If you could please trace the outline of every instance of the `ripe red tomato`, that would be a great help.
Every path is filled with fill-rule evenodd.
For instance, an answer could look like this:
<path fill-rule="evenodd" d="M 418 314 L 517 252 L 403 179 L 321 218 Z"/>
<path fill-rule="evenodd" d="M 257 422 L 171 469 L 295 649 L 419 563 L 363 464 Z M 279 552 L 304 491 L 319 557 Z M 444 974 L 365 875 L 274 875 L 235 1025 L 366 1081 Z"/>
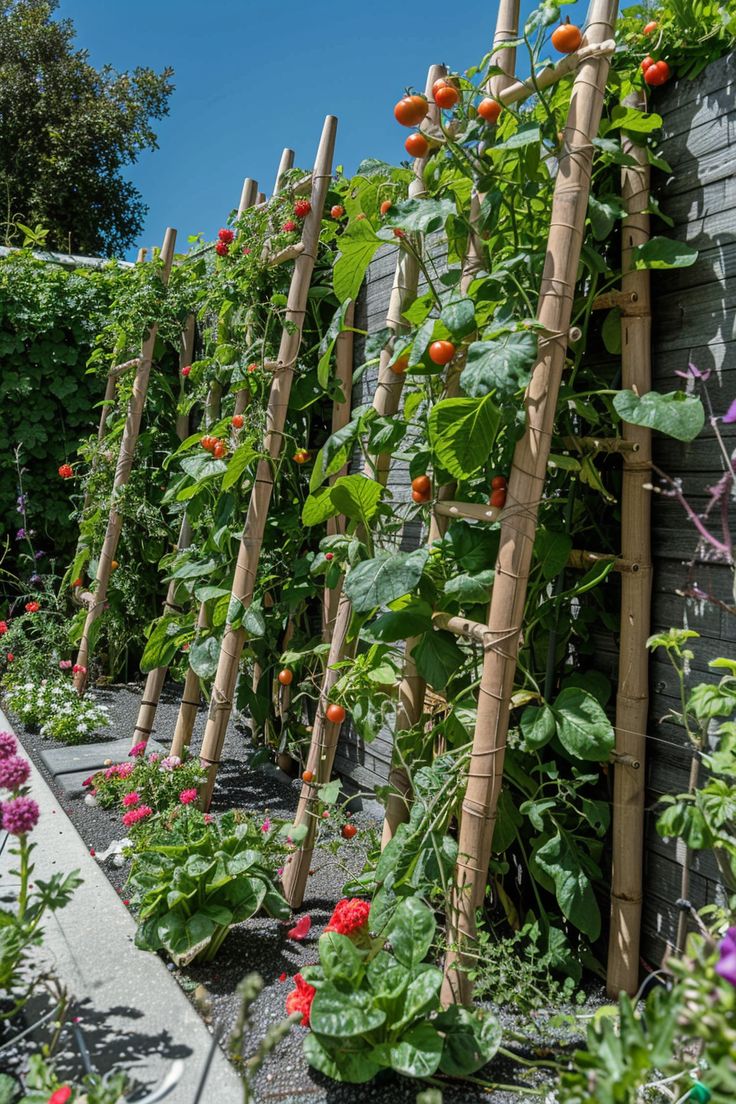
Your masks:
<path fill-rule="evenodd" d="M 424 158 L 427 154 L 429 149 L 429 145 L 425 137 L 420 132 L 415 132 L 407 137 L 405 144 L 405 148 L 410 155 L 416 158 Z"/>
<path fill-rule="evenodd" d="M 258 363 L 252 363 L 247 366 L 247 372 L 250 373 L 257 371 L 258 367 Z"/>
<path fill-rule="evenodd" d="M 325 552 L 325 559 L 328 561 L 332 561 L 335 555 L 331 552 L 327 552 L 326 554 Z"/>
<path fill-rule="evenodd" d="M 505 488 L 501 489 L 497 489 L 493 491 L 490 497 L 490 506 L 498 508 L 504 508 L 507 493 Z"/>
<path fill-rule="evenodd" d="M 499 119 L 502 109 L 501 104 L 487 96 L 479 104 L 477 109 L 479 116 L 491 125 L 495 125 Z"/>
<path fill-rule="evenodd" d="M 215 458 L 220 459 L 224 457 L 227 453 L 227 449 L 225 445 L 221 440 L 217 440 L 213 448 L 213 454 Z"/>
<path fill-rule="evenodd" d="M 237 414 L 232 417 L 231 423 L 234 428 L 239 429 L 243 427 L 244 423 L 244 419 L 243 415 Z"/>
<path fill-rule="evenodd" d="M 644 81 L 650 86 L 655 87 L 660 86 L 667 82 L 671 76 L 671 71 L 667 61 L 659 60 L 648 66 L 644 71 Z"/>
<path fill-rule="evenodd" d="M 386 215 L 392 206 L 392 201 L 388 199 L 382 202 L 380 206 L 380 211 L 381 215 Z"/>
<path fill-rule="evenodd" d="M 419 492 L 421 494 L 425 494 L 429 492 L 431 488 L 431 479 L 425 474 L 413 478 L 411 486 L 413 491 Z"/>
<path fill-rule="evenodd" d="M 331 217 L 336 220 L 340 219 L 344 216 L 345 212 L 344 207 L 336 203 L 331 209 Z"/>
<path fill-rule="evenodd" d="M 652 33 L 657 29 L 658 25 L 657 21 L 651 21 L 645 25 L 643 29 L 643 34 L 648 35 Z"/>
<path fill-rule="evenodd" d="M 551 39 L 552 45 L 561 53 L 567 54 L 576 51 L 581 45 L 583 36 L 581 30 L 575 25 L 570 23 L 569 16 L 565 22 L 558 27 L 552 34 Z"/>
<path fill-rule="evenodd" d="M 308 784 L 312 782 L 314 778 L 314 772 L 310 770 L 305 770 L 302 774 L 302 780 Z"/>
<path fill-rule="evenodd" d="M 278 680 L 281 685 L 286 686 L 291 684 L 293 680 L 293 672 L 288 669 L 282 669 L 278 674 Z"/>
<path fill-rule="evenodd" d="M 423 492 L 412 490 L 412 499 L 415 503 L 422 504 L 427 503 L 430 499 L 430 494 L 427 492 Z"/>
<path fill-rule="evenodd" d="M 408 354 L 404 354 L 397 358 L 397 360 L 392 363 L 390 367 L 393 372 L 398 375 L 405 373 L 408 367 L 409 359 Z"/>
<path fill-rule="evenodd" d="M 188 377 L 191 371 L 191 366 L 188 365 L 181 368 L 181 375 L 185 377 Z"/>
<path fill-rule="evenodd" d="M 443 109 L 449 109 L 457 104 L 459 97 L 459 93 L 456 87 L 449 81 L 445 78 L 441 78 L 434 82 L 432 89 L 432 96 L 437 106 Z"/>
<path fill-rule="evenodd" d="M 647 69 L 651 66 L 655 64 L 654 59 L 650 56 L 646 56 L 640 64 L 641 71 L 645 73 Z"/>
<path fill-rule="evenodd" d="M 309 200 L 303 199 L 298 199 L 294 205 L 294 215 L 298 218 L 304 219 L 311 211 L 311 204 Z"/>
<path fill-rule="evenodd" d="M 208 435 L 204 435 L 200 441 L 201 446 L 207 451 L 211 451 L 214 446 L 215 440 L 212 436 Z"/>
<path fill-rule="evenodd" d="M 342 827 L 341 833 L 342 837 L 346 839 L 350 839 L 354 838 L 358 831 L 356 826 L 352 824 L 347 824 Z"/>
<path fill-rule="evenodd" d="M 294 453 L 293 458 L 294 462 L 298 464 L 302 464 L 306 463 L 309 459 L 309 453 L 306 449 L 300 448 Z"/>
<path fill-rule="evenodd" d="M 428 111 L 428 103 L 424 96 L 414 95 L 406 95 L 394 106 L 394 113 L 395 117 L 400 124 L 409 127 L 415 127 L 424 119 Z"/>
<path fill-rule="evenodd" d="M 334 724 L 340 725 L 345 720 L 346 712 L 343 707 L 335 703 L 331 703 L 327 707 L 325 714 L 328 721 Z"/>
<path fill-rule="evenodd" d="M 496 475 L 498 476 L 494 476 L 491 482 L 491 486 L 493 490 L 505 489 L 507 485 L 507 480 L 505 476 L 501 475 Z"/>
<path fill-rule="evenodd" d="M 438 340 L 431 344 L 428 351 L 429 357 L 435 364 L 443 366 L 447 364 L 451 361 L 455 354 L 456 349 L 452 342 L 445 340 Z"/>

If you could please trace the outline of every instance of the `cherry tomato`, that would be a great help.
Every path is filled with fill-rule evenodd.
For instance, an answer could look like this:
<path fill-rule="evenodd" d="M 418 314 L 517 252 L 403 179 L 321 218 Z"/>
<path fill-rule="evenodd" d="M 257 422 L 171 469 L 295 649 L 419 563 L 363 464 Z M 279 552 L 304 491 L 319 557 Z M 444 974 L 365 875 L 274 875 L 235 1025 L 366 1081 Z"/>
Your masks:
<path fill-rule="evenodd" d="M 429 492 L 431 488 L 431 479 L 425 474 L 413 478 L 411 486 L 413 491 L 419 492 L 421 494 L 425 494 Z"/>
<path fill-rule="evenodd" d="M 669 80 L 671 75 L 671 71 L 667 62 L 660 60 L 654 62 L 644 70 L 644 82 L 653 87 L 661 86 Z"/>
<path fill-rule="evenodd" d="M 112 559 L 111 564 L 111 571 L 114 571 L 118 569 L 119 565 L 118 561 Z"/>
<path fill-rule="evenodd" d="M 490 506 L 498 508 L 503 508 L 505 504 L 507 491 L 505 489 L 498 489 L 493 491 L 490 497 Z"/>
<path fill-rule="evenodd" d="M 215 458 L 220 459 L 224 457 L 227 452 L 227 448 L 223 442 L 218 440 L 215 444 L 213 450 L 213 454 Z"/>
<path fill-rule="evenodd" d="M 569 16 L 564 23 L 557 27 L 551 36 L 551 42 L 555 49 L 562 53 L 568 54 L 574 52 L 580 47 L 583 37 L 580 28 L 570 22 Z"/>
<path fill-rule="evenodd" d="M 335 703 L 331 703 L 327 707 L 325 714 L 328 721 L 334 724 L 340 725 L 345 720 L 346 712 L 343 707 Z"/>
<path fill-rule="evenodd" d="M 356 826 L 352 824 L 347 824 L 342 827 L 341 833 L 342 837 L 346 839 L 350 839 L 354 838 L 358 831 Z"/>
<path fill-rule="evenodd" d="M 309 454 L 307 450 L 301 448 L 296 451 L 293 456 L 293 460 L 298 464 L 303 464 L 309 461 Z"/>
<path fill-rule="evenodd" d="M 424 504 L 430 500 L 430 494 L 426 492 L 422 492 L 414 490 L 412 490 L 412 499 L 415 503 Z"/>
<path fill-rule="evenodd" d="M 214 446 L 215 440 L 212 436 L 208 435 L 204 435 L 200 441 L 201 446 L 207 451 L 211 451 Z"/>
<path fill-rule="evenodd" d="M 331 208 L 330 214 L 333 219 L 338 220 L 342 218 L 345 213 L 345 209 L 341 205 L 337 204 Z"/>
<path fill-rule="evenodd" d="M 415 132 L 407 137 L 405 144 L 405 148 L 412 157 L 419 158 L 424 158 L 427 154 L 429 149 L 429 145 L 425 137 L 420 132 Z"/>
<path fill-rule="evenodd" d="M 428 102 L 423 96 L 416 95 L 406 95 L 394 106 L 394 113 L 395 117 L 400 124 L 409 127 L 415 127 L 424 119 L 428 111 Z"/>
<path fill-rule="evenodd" d="M 314 772 L 310 770 L 305 770 L 302 774 L 302 780 L 307 784 L 311 783 L 314 779 Z"/>
<path fill-rule="evenodd" d="M 479 116 L 492 125 L 496 125 L 502 110 L 501 104 L 493 99 L 486 97 L 479 104 L 477 109 Z"/>
<path fill-rule="evenodd" d="M 501 475 L 496 475 L 498 476 L 494 476 L 491 482 L 491 486 L 493 490 L 505 489 L 507 485 L 507 480 L 505 476 Z"/>
<path fill-rule="evenodd" d="M 644 26 L 643 30 L 643 34 L 648 35 L 652 33 L 657 29 L 658 25 L 657 21 L 651 21 Z"/>
<path fill-rule="evenodd" d="M 244 423 L 244 419 L 243 415 L 237 414 L 232 417 L 231 423 L 234 428 L 239 429 L 243 427 Z"/>
<path fill-rule="evenodd" d="M 392 201 L 388 199 L 382 202 L 380 206 L 380 211 L 381 215 L 386 215 L 390 210 L 392 206 Z"/>
<path fill-rule="evenodd" d="M 445 340 L 438 340 L 431 344 L 428 351 L 429 357 L 435 364 L 443 366 L 450 362 L 454 356 L 456 351 L 455 346 L 452 342 Z"/>
<path fill-rule="evenodd" d="M 397 358 L 397 360 L 392 363 L 390 367 L 393 372 L 398 375 L 405 373 L 408 367 L 409 360 L 408 353 Z"/>
<path fill-rule="evenodd" d="M 441 78 L 434 82 L 432 89 L 432 96 L 437 106 L 443 109 L 449 109 L 457 104 L 459 97 L 459 93 L 456 87 L 449 81 L 445 78 Z"/>
<path fill-rule="evenodd" d="M 278 680 L 281 685 L 286 686 L 291 684 L 293 680 L 293 672 L 288 669 L 282 669 L 278 674 Z"/>

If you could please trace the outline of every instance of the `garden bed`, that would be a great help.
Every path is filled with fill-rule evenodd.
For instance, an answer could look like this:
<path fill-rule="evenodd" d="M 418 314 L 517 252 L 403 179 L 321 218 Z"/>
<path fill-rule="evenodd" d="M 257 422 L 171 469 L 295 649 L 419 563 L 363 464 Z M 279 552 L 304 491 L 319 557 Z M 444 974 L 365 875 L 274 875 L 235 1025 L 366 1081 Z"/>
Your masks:
<path fill-rule="evenodd" d="M 210 1029 L 216 1031 L 225 1047 L 241 1005 L 235 989 L 242 978 L 251 971 L 260 974 L 266 984 L 252 1011 L 256 1029 L 245 1048 L 249 1054 L 270 1027 L 283 1020 L 285 1000 L 293 974 L 317 959 L 316 943 L 347 878 L 361 869 L 370 832 L 381 831 L 380 809 L 374 802 L 356 797 L 351 818 L 359 830 L 354 841 L 342 843 L 337 858 L 321 849 L 316 852 L 307 900 L 296 916 L 311 915 L 313 929 L 302 943 L 286 937 L 291 924 L 261 916 L 232 929 L 214 961 L 179 969 L 167 965 Z M 217 813 L 233 807 L 290 819 L 294 814 L 300 785 L 270 764 L 250 765 L 255 750 L 242 723 L 230 724 L 212 810 Z M 256 1100 L 354 1102 L 356 1087 L 336 1084 L 308 1066 L 302 1054 L 303 1029 L 296 1027 L 267 1059 L 254 1084 Z M 82 795 L 68 795 L 50 775 L 41 756 L 50 742 L 16 724 L 16 730 L 28 754 L 55 791 L 63 807 L 88 849 L 97 857 L 125 833 L 119 813 L 86 804 Z M 570 1008 L 554 1008 L 524 1016 L 502 1005 L 496 1009 L 506 1030 L 527 1034 L 530 1044 L 519 1052 L 530 1058 L 536 1046 L 545 1051 L 559 1043 L 565 1046 L 580 1042 L 580 1031 L 571 1027 Z M 96 692 L 110 708 L 111 726 L 109 737 L 123 739 L 133 731 L 141 688 L 131 684 Z M 419 1083 L 392 1075 L 360 1088 L 360 1099 L 413 1103 Z M 163 744 L 173 724 L 179 700 L 175 686 L 165 693 L 159 709 L 157 730 Z M 478 1077 L 496 1083 L 519 1084 L 519 1070 L 507 1061 L 498 1059 Z M 456 1088 L 443 1086 L 445 1102 L 487 1100 L 488 1092 L 464 1083 Z M 124 903 L 128 864 L 119 869 L 110 858 L 100 866 Z M 594 1010 L 603 1000 L 602 988 L 593 984 L 584 1008 L 576 1007 L 577 1015 Z M 495 1092 L 493 1099 L 503 1103 L 526 1099 L 517 1092 Z M 206 713 L 202 710 L 194 733 L 198 742 Z M 540 1075 L 523 1080 L 532 1086 Z M 534 1019 L 538 1019 L 538 1034 L 534 1036 Z"/>

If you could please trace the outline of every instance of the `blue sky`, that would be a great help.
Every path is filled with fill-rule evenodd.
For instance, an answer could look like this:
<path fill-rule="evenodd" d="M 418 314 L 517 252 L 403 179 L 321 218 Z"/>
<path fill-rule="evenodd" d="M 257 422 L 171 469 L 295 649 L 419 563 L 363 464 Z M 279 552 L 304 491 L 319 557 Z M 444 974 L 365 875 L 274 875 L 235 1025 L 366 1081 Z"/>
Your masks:
<path fill-rule="evenodd" d="M 336 114 L 339 120 L 336 159 L 350 173 L 366 155 L 397 162 L 406 156 L 402 147 L 407 131 L 395 122 L 391 108 L 408 84 L 423 89 L 428 64 L 442 61 L 458 71 L 478 62 L 490 47 L 495 23 L 496 5 L 478 0 L 464 0 L 460 5 L 432 0 L 409 4 L 394 0 L 375 0 L 365 4 L 251 0 L 61 0 L 58 14 L 74 20 L 78 46 L 89 50 L 94 65 L 109 63 L 121 71 L 141 64 L 159 70 L 168 65 L 176 69 L 169 116 L 158 124 L 159 149 L 127 170 L 150 209 L 139 245 L 158 245 L 168 224 L 177 228 L 182 248 L 187 235 L 201 231 L 212 238 L 238 200 L 244 176 L 255 177 L 269 194 L 283 146 L 295 148 L 299 166 L 310 167 L 325 114 Z M 563 10 L 580 17 L 586 5 L 578 3 Z M 531 0 L 521 0 L 524 15 L 534 6 Z"/>

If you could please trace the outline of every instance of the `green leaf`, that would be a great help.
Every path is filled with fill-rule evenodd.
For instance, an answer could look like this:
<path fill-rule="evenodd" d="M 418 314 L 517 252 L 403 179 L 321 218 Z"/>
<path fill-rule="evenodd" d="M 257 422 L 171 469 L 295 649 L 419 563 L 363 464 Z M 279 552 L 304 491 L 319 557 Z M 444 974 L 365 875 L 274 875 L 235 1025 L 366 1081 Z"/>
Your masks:
<path fill-rule="evenodd" d="M 361 990 L 352 989 L 348 992 L 341 992 L 331 981 L 327 981 L 317 989 L 312 1003 L 310 1015 L 310 1024 L 314 1032 L 332 1038 L 347 1038 L 364 1034 L 373 1030 L 382 1025 L 386 1018 L 386 1013 L 374 1006 L 369 994 Z"/>
<path fill-rule="evenodd" d="M 434 1010 L 437 1004 L 442 981 L 442 972 L 436 967 L 428 963 L 419 963 L 415 968 L 416 974 L 411 978 L 404 999 L 401 1020 L 397 1023 L 396 1028 L 408 1026 L 413 1020 Z"/>
<path fill-rule="evenodd" d="M 217 668 L 220 650 L 220 640 L 213 635 L 203 640 L 196 641 L 190 646 L 189 657 L 190 668 L 202 679 L 208 679 L 215 675 Z"/>
<path fill-rule="evenodd" d="M 428 907 L 417 897 L 408 897 L 400 900 L 386 933 L 387 938 L 397 959 L 408 968 L 413 968 L 425 958 L 432 944 L 436 927 L 434 916 Z"/>
<path fill-rule="evenodd" d="M 420 675 L 435 690 L 441 692 L 454 674 L 463 664 L 465 657 L 452 634 L 442 631 L 432 630 L 424 634 L 412 650 L 412 656 Z"/>
<path fill-rule="evenodd" d="M 606 313 L 602 327 L 602 334 L 603 342 L 607 352 L 614 356 L 620 355 L 622 349 L 621 322 L 621 313 L 620 308 L 616 307 Z"/>
<path fill-rule="evenodd" d="M 463 573 L 450 577 L 445 584 L 444 591 L 445 595 L 458 601 L 461 605 L 478 604 L 487 604 L 490 598 L 490 589 L 496 573 L 492 568 L 476 574 Z"/>
<path fill-rule="evenodd" d="M 577 850 L 566 835 L 558 833 L 534 852 L 535 862 L 553 881 L 558 902 L 565 917 L 593 941 L 599 937 L 601 926 L 600 911 L 590 881 L 580 862 Z"/>
<path fill-rule="evenodd" d="M 534 548 L 537 564 L 544 579 L 550 580 L 556 577 L 566 564 L 573 544 L 572 540 L 567 534 L 549 529 L 540 528 L 537 533 Z"/>
<path fill-rule="evenodd" d="M 359 473 L 338 478 L 331 489 L 331 498 L 334 506 L 346 517 L 363 522 L 367 526 L 377 511 L 383 492 L 383 485 Z"/>
<path fill-rule="evenodd" d="M 561 691 L 552 707 L 555 716 L 558 738 L 570 755 L 584 760 L 604 762 L 608 760 L 615 743 L 614 730 L 605 712 L 597 700 L 589 693 L 579 687 L 570 687 Z"/>
<path fill-rule="evenodd" d="M 700 398 L 677 391 L 663 394 L 653 391 L 648 392 L 640 397 L 630 390 L 624 390 L 614 396 L 613 403 L 615 410 L 624 421 L 658 430 L 678 440 L 687 442 L 693 440 L 702 430 L 705 420 L 705 412 Z"/>
<path fill-rule="evenodd" d="M 248 465 L 257 454 L 251 444 L 246 442 L 237 448 L 231 457 L 227 465 L 227 470 L 223 478 L 221 486 L 223 491 L 228 489 L 239 481 Z"/>
<path fill-rule="evenodd" d="M 306 1036 L 303 1046 L 304 1054 L 310 1066 L 335 1081 L 353 1084 L 362 1084 L 372 1080 L 381 1070 L 381 1064 L 375 1060 L 365 1046 L 358 1050 L 347 1050 L 329 1037 L 323 1037 L 316 1035 L 312 1023 L 312 1031 Z"/>
<path fill-rule="evenodd" d="M 648 134 L 662 127 L 662 117 L 655 113 L 645 113 L 633 107 L 614 106 L 611 113 L 611 121 L 608 127 L 609 131 L 613 129 L 622 129 L 633 133 Z"/>
<path fill-rule="evenodd" d="M 496 152 L 517 149 L 530 145 L 539 145 L 541 138 L 541 134 L 539 126 L 533 123 L 527 123 L 519 127 L 517 131 L 504 141 L 497 143 L 489 148 L 488 152 L 492 154 Z"/>
<path fill-rule="evenodd" d="M 550 741 L 556 732 L 556 722 L 554 713 L 548 705 L 538 706 L 527 706 L 522 713 L 520 720 L 520 727 L 526 749 L 533 751 L 538 750 Z"/>
<path fill-rule="evenodd" d="M 393 204 L 385 222 L 386 227 L 399 227 L 410 232 L 418 231 L 429 233 L 442 228 L 448 218 L 456 213 L 456 204 L 454 199 L 445 198 L 437 200 L 426 198 L 414 198 L 399 201 Z"/>
<path fill-rule="evenodd" d="M 492 1012 L 482 1009 L 468 1009 L 455 1004 L 439 1014 L 434 1021 L 435 1026 L 445 1036 L 440 1068 L 447 1075 L 460 1078 L 478 1070 L 493 1058 L 502 1040 L 502 1028 Z"/>
<path fill-rule="evenodd" d="M 167 667 L 171 662 L 179 649 L 181 629 L 178 620 L 170 616 L 163 616 L 149 635 L 140 663 L 141 671 L 145 673 L 160 667 Z"/>
<path fill-rule="evenodd" d="M 454 339 L 458 341 L 465 337 L 476 329 L 475 310 L 475 303 L 470 298 L 464 298 L 449 304 L 442 309 L 439 320 L 447 327 Z"/>
<path fill-rule="evenodd" d="M 691 267 L 698 258 L 698 250 L 686 243 L 663 237 L 653 237 L 640 246 L 635 247 L 632 253 L 633 264 L 635 269 L 669 269 Z"/>
<path fill-rule="evenodd" d="M 611 195 L 596 197 L 591 194 L 589 198 L 588 216 L 589 216 L 594 238 L 600 241 L 605 240 L 610 234 L 617 219 L 621 218 L 625 213 L 624 203 L 618 197 Z"/>
<path fill-rule="evenodd" d="M 386 605 L 414 590 L 418 583 L 428 558 L 428 549 L 421 548 L 409 553 L 381 553 L 378 557 L 358 563 L 348 574 L 345 581 L 345 591 L 357 613 L 367 613 L 379 606 Z"/>
<path fill-rule="evenodd" d="M 532 332 L 524 331 L 511 333 L 486 341 L 470 343 L 467 354 L 466 365 L 461 375 L 461 386 L 469 396 L 480 397 L 496 391 L 501 399 L 510 399 L 527 384 L 537 351 L 537 338 Z"/>
<path fill-rule="evenodd" d="M 467 478 L 484 465 L 493 446 L 500 422 L 500 413 L 489 394 L 483 399 L 461 398 L 452 398 L 439 401 L 433 407 L 429 417 L 429 437 L 430 445 L 441 466 L 451 475 L 458 479 Z"/>
<path fill-rule="evenodd" d="M 308 496 L 303 505 L 301 519 L 304 526 L 313 526 L 322 524 L 328 519 L 339 514 L 340 510 L 334 503 L 331 496 L 332 487 L 324 486 Z"/>
<path fill-rule="evenodd" d="M 181 466 L 184 471 L 199 484 L 219 474 L 224 474 L 227 470 L 227 464 L 223 461 L 208 455 L 186 457 L 181 462 Z"/>
<path fill-rule="evenodd" d="M 319 949 L 320 963 L 324 971 L 325 978 L 330 981 L 356 982 L 363 968 L 363 958 L 351 940 L 347 936 L 334 932 L 326 932 L 321 935 L 319 941 Z"/>
<path fill-rule="evenodd" d="M 372 639 L 390 643 L 418 635 L 432 628 L 432 608 L 428 602 L 412 596 L 394 601 L 389 611 L 381 615 L 370 627 L 370 635 Z"/>
<path fill-rule="evenodd" d="M 414 1026 L 403 1034 L 399 1041 L 390 1046 L 390 1066 L 397 1072 L 406 1076 L 418 1078 L 431 1076 L 438 1068 L 442 1054 L 443 1042 L 433 1024 L 425 1021 Z"/>
<path fill-rule="evenodd" d="M 374 232 L 367 220 L 354 221 L 346 227 L 340 238 L 340 253 L 333 269 L 333 285 L 335 293 L 340 301 L 356 299 L 366 271 L 378 248 L 384 243 Z"/>

